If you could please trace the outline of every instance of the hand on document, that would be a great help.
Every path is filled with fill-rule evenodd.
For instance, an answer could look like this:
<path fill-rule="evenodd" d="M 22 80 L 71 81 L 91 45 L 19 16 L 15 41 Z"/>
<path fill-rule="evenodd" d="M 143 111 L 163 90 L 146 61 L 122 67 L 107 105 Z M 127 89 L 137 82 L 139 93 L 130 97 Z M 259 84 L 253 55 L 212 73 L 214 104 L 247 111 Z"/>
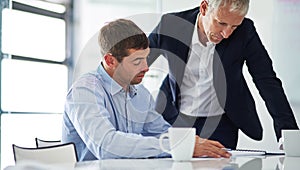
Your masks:
<path fill-rule="evenodd" d="M 196 157 L 205 157 L 205 156 L 209 157 L 218 158 L 222 157 L 229 158 L 231 155 L 228 151 L 223 148 L 225 148 L 223 145 L 216 141 L 201 138 L 198 136 L 196 136 L 195 145 L 193 156 Z"/>

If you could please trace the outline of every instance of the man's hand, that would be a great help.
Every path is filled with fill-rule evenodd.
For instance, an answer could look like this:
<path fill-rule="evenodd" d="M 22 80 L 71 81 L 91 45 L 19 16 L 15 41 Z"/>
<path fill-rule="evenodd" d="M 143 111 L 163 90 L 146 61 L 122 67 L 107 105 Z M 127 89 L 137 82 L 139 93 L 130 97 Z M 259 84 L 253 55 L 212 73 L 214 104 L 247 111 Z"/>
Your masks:
<path fill-rule="evenodd" d="M 193 156 L 196 157 L 206 156 L 211 157 L 218 158 L 223 157 L 228 158 L 232 155 L 231 154 L 227 152 L 224 148 L 225 148 L 223 145 L 216 141 L 200 138 L 200 137 L 196 135 L 195 145 L 194 150 Z"/>

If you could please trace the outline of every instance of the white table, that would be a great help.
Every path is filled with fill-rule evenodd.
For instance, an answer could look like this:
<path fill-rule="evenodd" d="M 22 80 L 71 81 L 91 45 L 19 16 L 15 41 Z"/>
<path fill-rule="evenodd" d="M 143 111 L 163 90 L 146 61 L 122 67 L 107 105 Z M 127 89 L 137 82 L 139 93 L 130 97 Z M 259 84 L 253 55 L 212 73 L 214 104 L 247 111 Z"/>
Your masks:
<path fill-rule="evenodd" d="M 4 170 L 12 170 L 35 169 L 53 169 L 57 170 L 61 169 L 90 170 L 117 170 L 121 169 L 130 170 L 295 170 L 300 169 L 300 157 L 269 156 L 245 156 L 228 159 L 220 158 L 221 159 L 207 158 L 195 158 L 188 162 L 174 162 L 171 158 L 155 159 L 111 159 L 105 160 L 89 161 L 79 162 L 74 165 L 43 165 L 39 164 L 34 165 L 29 163 L 21 165 L 8 167 Z"/>
<path fill-rule="evenodd" d="M 189 162 L 176 162 L 169 158 L 163 159 L 132 159 L 108 160 L 84 162 L 77 163 L 74 169 L 82 169 L 86 168 L 91 169 L 117 170 L 117 169 L 140 170 L 166 170 L 202 170 L 239 170 L 237 169 L 246 170 L 251 170 L 270 169 L 274 170 L 278 167 L 283 167 L 279 164 L 281 159 L 283 163 L 284 156 L 267 156 L 269 157 L 261 156 L 256 156 L 254 157 L 238 157 L 229 159 L 219 158 L 221 159 L 207 158 L 195 158 Z M 299 165 L 298 170 L 300 166 L 300 158 L 298 158 Z"/>

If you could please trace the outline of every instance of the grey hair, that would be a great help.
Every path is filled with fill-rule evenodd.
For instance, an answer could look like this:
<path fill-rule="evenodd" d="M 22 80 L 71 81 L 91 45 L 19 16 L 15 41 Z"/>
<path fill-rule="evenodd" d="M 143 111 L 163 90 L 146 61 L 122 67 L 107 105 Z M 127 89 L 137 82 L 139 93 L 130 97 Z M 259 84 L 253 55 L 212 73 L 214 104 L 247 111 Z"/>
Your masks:
<path fill-rule="evenodd" d="M 249 7 L 249 0 L 205 0 L 208 2 L 209 10 L 210 11 L 217 9 L 221 7 L 226 7 L 224 6 L 230 5 L 230 11 L 233 12 L 237 12 L 241 15 L 245 16 L 247 14 Z"/>

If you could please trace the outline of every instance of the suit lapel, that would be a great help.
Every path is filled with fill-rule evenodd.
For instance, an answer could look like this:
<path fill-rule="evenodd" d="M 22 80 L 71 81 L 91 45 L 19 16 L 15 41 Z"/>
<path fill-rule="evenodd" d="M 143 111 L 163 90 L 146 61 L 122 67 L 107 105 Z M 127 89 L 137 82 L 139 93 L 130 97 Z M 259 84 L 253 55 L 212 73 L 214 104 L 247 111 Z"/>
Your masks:
<path fill-rule="evenodd" d="M 223 63 L 223 55 L 225 50 L 228 45 L 228 41 L 226 39 L 222 41 L 218 44 L 217 44 L 215 49 L 217 53 L 217 54 L 220 58 Z"/>

